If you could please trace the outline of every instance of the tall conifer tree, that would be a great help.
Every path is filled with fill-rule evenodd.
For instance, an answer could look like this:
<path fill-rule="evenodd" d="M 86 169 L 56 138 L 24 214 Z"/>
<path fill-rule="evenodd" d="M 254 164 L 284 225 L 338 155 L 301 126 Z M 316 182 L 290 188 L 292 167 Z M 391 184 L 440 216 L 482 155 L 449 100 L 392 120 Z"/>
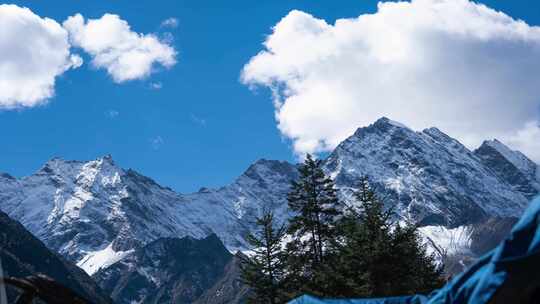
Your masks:
<path fill-rule="evenodd" d="M 275 227 L 274 218 L 273 213 L 269 212 L 256 219 L 256 223 L 259 229 L 257 233 L 248 235 L 247 240 L 253 249 L 253 255 L 244 259 L 241 269 L 243 281 L 252 288 L 254 294 L 252 298 L 248 299 L 248 303 L 254 303 L 275 304 L 284 302 L 283 280 L 285 267 L 282 247 L 282 243 L 286 230 L 285 226 Z"/>
<path fill-rule="evenodd" d="M 321 161 L 313 159 L 309 153 L 304 162 L 299 168 L 299 179 L 292 182 L 292 187 L 288 197 L 288 206 L 295 214 L 289 221 L 288 233 L 292 236 L 292 241 L 287 245 L 288 262 L 291 282 L 301 285 L 296 287 L 319 295 L 326 295 L 325 289 L 329 282 L 324 279 L 328 273 L 327 260 L 330 256 L 330 245 L 335 236 L 335 229 L 336 217 L 339 213 L 338 201 L 333 180 L 325 175 L 321 167 Z"/>

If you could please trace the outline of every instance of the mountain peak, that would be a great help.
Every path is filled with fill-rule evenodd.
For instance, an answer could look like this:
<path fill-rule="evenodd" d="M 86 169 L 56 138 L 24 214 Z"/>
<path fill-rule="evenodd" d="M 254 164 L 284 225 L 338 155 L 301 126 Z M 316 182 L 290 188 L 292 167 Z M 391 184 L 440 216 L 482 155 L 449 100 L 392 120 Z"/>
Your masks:
<path fill-rule="evenodd" d="M 84 162 L 69 160 L 65 160 L 59 157 L 54 157 L 49 160 L 39 169 L 38 174 L 41 175 L 60 175 L 65 174 L 69 172 L 73 172 L 77 166 Z"/>
<path fill-rule="evenodd" d="M 491 140 L 485 140 L 482 144 L 482 145 L 489 146 L 495 148 L 497 148 L 497 150 L 502 149 L 506 150 L 510 150 L 509 148 L 497 139 L 493 139 Z"/>
<path fill-rule="evenodd" d="M 501 179 L 505 181 L 513 187 L 526 195 L 530 199 L 537 195 L 540 189 L 540 167 L 521 152 L 513 150 L 496 139 L 483 142 L 481 146 L 474 151 L 474 154 L 487 166 L 491 168 Z"/>
<path fill-rule="evenodd" d="M 250 165 L 243 175 L 255 179 L 259 179 L 263 177 L 273 173 L 277 173 L 283 176 L 296 176 L 296 170 L 295 166 L 286 161 L 272 160 L 268 160 L 263 158 L 258 160 L 254 164 Z"/>
<path fill-rule="evenodd" d="M 480 219 L 487 214 L 492 215 L 518 215 L 528 200 L 523 194 L 532 192 L 517 191 L 510 187 L 476 156 L 462 144 L 435 128 L 431 128 L 417 132 L 383 117 L 368 127 L 360 128 L 357 132 L 339 145 L 325 162 L 325 171 L 334 178 L 337 188 L 353 187 L 362 176 L 368 176 L 376 189 L 385 189 L 380 191 L 389 205 L 402 205 L 400 216 L 406 216 L 424 225 L 439 224 L 450 226 L 456 226 Z"/>
<path fill-rule="evenodd" d="M 68 162 L 62 158 L 57 156 L 54 156 L 48 160 L 45 164 L 44 166 L 52 166 L 61 163 Z"/>
<path fill-rule="evenodd" d="M 50 174 L 56 174 L 65 175 L 66 173 L 70 173 L 77 174 L 86 167 L 91 168 L 98 168 L 101 170 L 111 170 L 115 171 L 118 169 L 110 154 L 103 156 L 98 158 L 94 160 L 86 161 L 68 160 L 58 157 L 54 157 L 47 161 L 44 165 L 40 170 L 40 172 Z"/>
<path fill-rule="evenodd" d="M 410 129 L 409 127 L 408 127 L 404 124 L 400 122 L 396 121 L 393 120 L 383 116 L 383 117 L 380 118 L 372 125 L 377 126 L 389 126 L 401 128 Z"/>
<path fill-rule="evenodd" d="M 89 161 L 67 160 L 56 156 L 47 161 L 39 171 L 43 173 L 51 173 L 55 174 L 60 173 L 66 173 L 80 170 L 80 166 L 89 165 L 92 167 L 108 168 L 113 167 L 117 167 L 111 155 L 107 154 L 94 160 Z"/>
<path fill-rule="evenodd" d="M 517 151 L 512 150 L 506 145 L 497 139 L 494 139 L 490 140 L 485 140 L 482 144 L 481 146 L 488 146 L 494 149 L 503 154 L 521 153 Z"/>
<path fill-rule="evenodd" d="M 427 135 L 437 141 L 452 144 L 456 147 L 458 147 L 464 150 L 467 150 L 465 146 L 464 146 L 457 140 L 451 137 L 450 136 L 439 129 L 435 127 L 432 127 L 425 129 L 421 132 L 426 135 Z"/>
<path fill-rule="evenodd" d="M 503 143 L 496 139 L 491 140 L 487 140 L 483 142 L 481 146 L 476 151 L 481 151 L 485 149 L 491 148 L 500 154 L 508 161 L 521 170 L 526 171 L 533 170 L 530 168 L 534 168 L 536 164 L 521 152 L 512 149 L 507 146 Z"/>
<path fill-rule="evenodd" d="M 362 137 L 364 134 L 373 132 L 380 133 L 384 133 L 392 131 L 401 130 L 405 130 L 412 131 L 411 129 L 402 123 L 392 120 L 386 117 L 381 117 L 373 123 L 365 127 L 361 127 L 357 129 L 353 136 L 358 137 Z"/>
<path fill-rule="evenodd" d="M 97 166 L 102 170 L 112 170 L 114 171 L 121 170 L 116 164 L 111 155 L 107 153 L 107 155 L 101 157 L 93 161 L 87 162 L 87 164 L 92 164 L 93 162 Z"/>
<path fill-rule="evenodd" d="M 108 162 L 114 164 L 114 162 L 113 158 L 111 154 L 107 154 L 105 155 L 100 158 L 99 159 L 104 162 Z"/>

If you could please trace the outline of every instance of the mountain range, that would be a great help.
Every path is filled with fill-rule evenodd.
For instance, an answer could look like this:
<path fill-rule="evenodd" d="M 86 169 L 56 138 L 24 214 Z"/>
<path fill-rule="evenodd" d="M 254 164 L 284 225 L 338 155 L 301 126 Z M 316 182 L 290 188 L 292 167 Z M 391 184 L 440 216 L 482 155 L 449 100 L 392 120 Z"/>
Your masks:
<path fill-rule="evenodd" d="M 185 248 L 193 245 L 193 239 L 219 239 L 230 252 L 247 250 L 246 234 L 254 230 L 254 219 L 265 210 L 273 210 L 277 221 L 284 222 L 291 216 L 286 199 L 291 181 L 297 178 L 297 164 L 273 160 L 258 160 L 230 184 L 216 189 L 202 188 L 198 192 L 185 194 L 176 192 L 131 169 L 123 169 L 115 163 L 110 155 L 90 161 L 69 161 L 54 157 L 33 175 L 17 179 L 7 174 L 0 175 L 0 209 L 21 223 L 50 249 L 82 268 L 120 303 L 128 303 L 128 299 L 139 299 L 135 293 L 125 294 L 122 290 L 145 288 L 153 290 L 144 303 L 153 303 L 162 296 L 174 297 L 184 295 L 185 291 L 164 295 L 159 290 L 182 288 L 176 286 L 172 278 L 186 276 L 185 271 L 177 269 L 181 259 L 170 255 L 166 260 L 179 261 L 166 267 L 161 264 L 160 253 L 167 257 L 167 248 Z M 518 151 L 513 151 L 497 140 L 485 141 L 477 150 L 471 150 L 436 128 L 415 131 L 402 124 L 383 117 L 369 126 L 361 128 L 335 148 L 323 161 L 324 171 L 335 180 L 339 195 L 346 203 L 355 204 L 352 194 L 360 177 L 367 176 L 388 207 L 393 207 L 399 219 L 414 221 L 421 226 L 420 231 L 432 249 L 445 258 L 457 257 L 456 265 L 460 265 L 490 249 L 502 238 L 533 197 L 540 192 L 540 167 Z M 222 251 L 215 268 L 220 270 L 215 273 L 194 269 L 190 275 L 201 279 L 192 288 L 192 300 L 205 295 L 202 289 L 213 290 L 215 296 L 221 290 L 214 285 L 230 276 L 224 269 L 234 269 L 234 255 Z M 151 274 L 156 272 L 172 274 L 155 282 Z M 233 290 L 230 279 L 226 284 Z"/>

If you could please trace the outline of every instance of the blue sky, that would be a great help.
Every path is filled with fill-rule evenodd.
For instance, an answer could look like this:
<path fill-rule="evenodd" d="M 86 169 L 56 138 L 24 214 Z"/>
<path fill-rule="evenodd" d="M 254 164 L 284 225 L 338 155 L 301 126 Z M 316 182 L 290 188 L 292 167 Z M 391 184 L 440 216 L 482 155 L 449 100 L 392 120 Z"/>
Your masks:
<path fill-rule="evenodd" d="M 69 70 L 56 79 L 54 96 L 44 105 L 34 107 L 0 111 L 0 126 L 3 144 L 0 150 L 0 170 L 18 176 L 31 174 L 50 158 L 57 156 L 67 159 L 90 160 L 110 153 L 120 166 L 134 169 L 181 192 L 195 191 L 202 186 L 214 187 L 226 184 L 245 170 L 251 163 L 260 158 L 295 161 L 294 150 L 289 139 L 277 128 L 270 92 L 264 86 L 253 91 L 240 81 L 241 69 L 263 48 L 261 44 L 271 32 L 271 28 L 292 10 L 297 9 L 324 20 L 331 24 L 338 18 L 350 18 L 377 11 L 376 1 L 325 1 L 182 1 L 16 1 L 11 3 L 29 8 L 38 16 L 51 18 L 60 23 L 70 16 L 80 12 L 85 18 L 99 18 L 106 13 L 116 14 L 128 22 L 134 32 L 155 33 L 161 37 L 167 32 L 171 32 L 175 39 L 170 43 L 178 53 L 177 64 L 168 69 L 161 68 L 146 79 L 115 83 L 104 70 L 92 67 L 89 56 L 83 52 L 76 52 L 86 61 L 80 68 Z M 540 25 L 540 5 L 535 1 L 482 1 L 488 6 L 533 25 Z M 162 21 L 171 17 L 179 20 L 176 28 L 159 27 Z M 151 88 L 160 83 L 161 89 Z"/>

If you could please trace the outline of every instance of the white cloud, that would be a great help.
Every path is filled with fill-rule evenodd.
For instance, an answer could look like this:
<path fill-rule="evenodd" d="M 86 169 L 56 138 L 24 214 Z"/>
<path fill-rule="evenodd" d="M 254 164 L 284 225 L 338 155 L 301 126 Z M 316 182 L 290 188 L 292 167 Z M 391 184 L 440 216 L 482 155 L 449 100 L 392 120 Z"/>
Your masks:
<path fill-rule="evenodd" d="M 151 145 L 154 150 L 159 150 L 164 143 L 164 141 L 162 137 L 161 136 L 157 136 L 155 137 L 150 139 L 150 141 Z"/>
<path fill-rule="evenodd" d="M 82 59 L 78 56 L 70 53 L 70 46 L 68 40 L 68 33 L 55 20 L 40 17 L 27 8 L 2 4 L 0 10 L 0 108 L 8 108 L 31 107 L 41 104 L 54 95 L 55 81 L 57 77 L 63 74 L 67 69 L 79 67 L 82 63 Z"/>
<path fill-rule="evenodd" d="M 157 90 L 161 89 L 163 86 L 164 85 L 160 82 L 151 82 L 149 86 L 151 88 L 149 89 Z"/>
<path fill-rule="evenodd" d="M 168 32 L 162 32 L 160 36 L 160 41 L 163 43 L 168 44 L 172 44 L 174 41 L 174 35 L 172 33 Z"/>
<path fill-rule="evenodd" d="M 172 18 L 168 18 L 162 21 L 161 26 L 161 27 L 168 28 L 177 28 L 178 26 L 178 19 L 176 18 L 170 17 Z"/>
<path fill-rule="evenodd" d="M 205 127 L 207 123 L 206 119 L 200 117 L 192 113 L 190 115 L 190 120 L 194 123 L 202 127 Z"/>
<path fill-rule="evenodd" d="M 540 130 L 539 123 L 535 121 L 526 122 L 524 127 L 513 134 L 509 134 L 503 137 L 502 138 L 503 142 L 508 145 L 520 151 L 526 155 L 531 157 L 538 162 L 540 159 Z"/>
<path fill-rule="evenodd" d="M 252 58 L 243 70 L 241 80 L 251 86 L 262 85 L 272 89 L 275 97 L 276 117 L 280 131 L 292 140 L 296 153 L 327 151 L 354 132 L 357 127 L 368 125 L 383 115 L 404 123 L 415 129 L 436 126 L 461 140 L 470 147 L 476 147 L 483 139 L 496 137 L 522 149 L 535 159 L 540 161 L 540 149 L 534 146 L 540 142 L 540 132 L 538 128 L 540 97 L 540 27 L 532 26 L 480 4 L 463 0 L 414 0 L 410 2 L 379 2 L 378 12 L 352 19 L 339 19 L 332 25 L 301 11 L 292 11 L 277 24 L 264 43 L 264 50 Z"/>
<path fill-rule="evenodd" d="M 176 64 L 176 52 L 171 45 L 172 39 L 169 34 L 167 39 L 160 39 L 151 34 L 141 34 L 131 31 L 128 23 L 116 15 L 106 14 L 99 19 L 86 20 L 79 14 L 68 18 L 62 26 L 54 20 L 40 17 L 27 8 L 2 4 L 0 8 L 0 66 L 0 108 L 6 109 L 35 106 L 44 103 L 54 95 L 56 78 L 69 69 L 82 66 L 82 58 L 69 50 L 73 46 L 80 47 L 92 56 L 92 64 L 98 68 L 105 68 L 117 83 L 146 77 L 152 73 L 158 65 L 169 68 Z M 156 89 L 162 87 L 159 82 L 151 86 Z M 166 21 L 169 27 L 173 26 L 173 19 Z"/>
<path fill-rule="evenodd" d="M 119 83 L 131 80 L 144 78 L 150 75 L 158 64 L 169 69 L 176 63 L 176 52 L 172 46 L 158 39 L 154 34 L 140 34 L 132 31 L 128 23 L 117 15 L 107 14 L 98 19 L 89 19 L 85 21 L 83 15 L 77 14 L 68 18 L 63 24 L 70 34 L 70 39 L 73 45 L 81 48 L 87 52 L 93 57 L 92 64 L 97 68 L 105 68 L 115 82 Z"/>
<path fill-rule="evenodd" d="M 106 114 L 110 119 L 114 119 L 120 115 L 119 111 L 111 109 L 106 112 Z"/>

